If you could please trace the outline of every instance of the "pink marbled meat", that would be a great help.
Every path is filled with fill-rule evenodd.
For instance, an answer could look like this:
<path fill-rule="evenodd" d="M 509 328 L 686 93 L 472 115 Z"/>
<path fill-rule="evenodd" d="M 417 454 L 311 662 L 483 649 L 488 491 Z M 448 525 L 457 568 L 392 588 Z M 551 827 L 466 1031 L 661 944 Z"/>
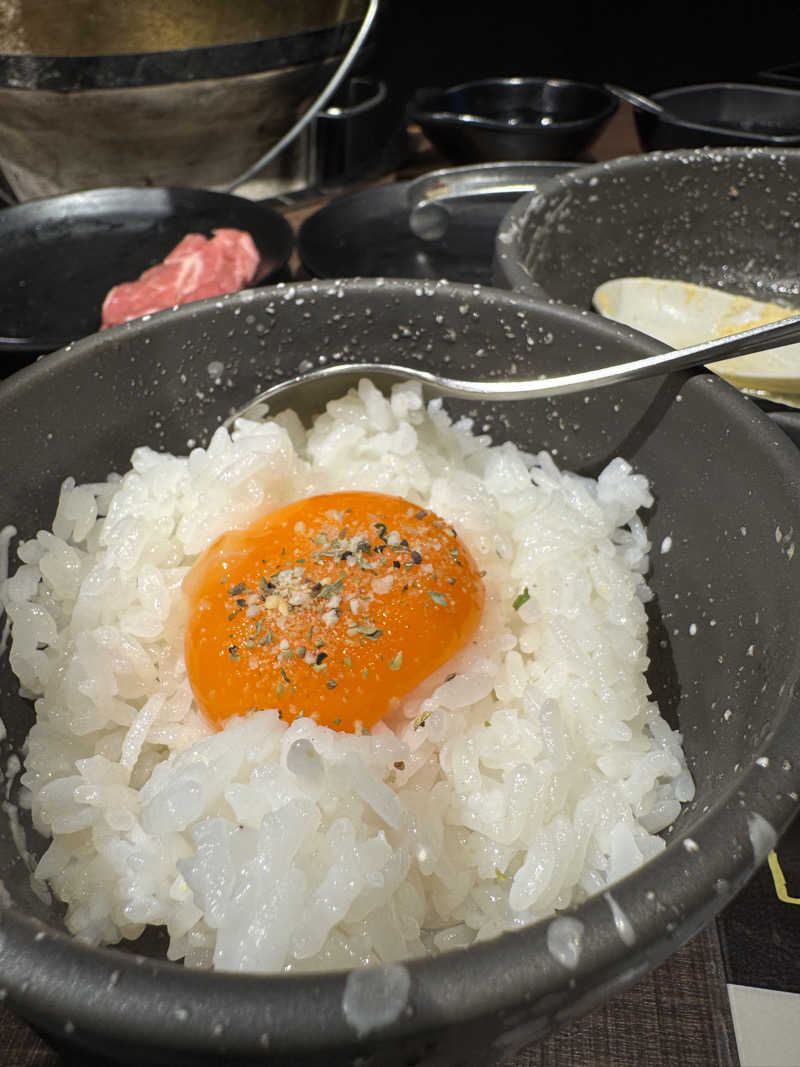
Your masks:
<path fill-rule="evenodd" d="M 102 329 L 172 306 L 236 291 L 252 283 L 259 275 L 260 255 L 250 234 L 236 229 L 215 229 L 210 239 L 195 233 L 186 235 L 161 263 L 147 270 L 135 281 L 121 283 L 110 290 L 102 305 Z"/>

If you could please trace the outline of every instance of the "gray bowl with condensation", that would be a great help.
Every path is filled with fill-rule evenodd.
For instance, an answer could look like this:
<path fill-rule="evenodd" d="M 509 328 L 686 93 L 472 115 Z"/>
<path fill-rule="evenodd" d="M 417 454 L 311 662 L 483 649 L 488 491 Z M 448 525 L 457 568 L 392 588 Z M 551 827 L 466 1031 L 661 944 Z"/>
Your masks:
<path fill-rule="evenodd" d="M 680 727 L 698 794 L 669 831 L 666 850 L 603 894 L 537 925 L 436 957 L 349 973 L 266 976 L 192 972 L 164 960 L 158 937 L 124 948 L 91 949 L 65 934 L 58 907 L 34 893 L 28 867 L 45 845 L 32 831 L 26 814 L 5 804 L 0 815 L 0 985 L 10 1007 L 55 1041 L 131 1063 L 325 1065 L 490 1064 L 543 1037 L 640 978 L 698 931 L 749 879 L 794 815 L 800 790 L 800 702 L 795 692 L 800 666 L 796 621 L 800 590 L 800 558 L 793 539 L 800 528 L 800 466 L 793 446 L 752 403 L 715 376 L 696 371 L 533 405 L 451 405 L 455 414 L 471 412 L 496 440 L 512 439 L 525 449 L 549 448 L 569 468 L 595 475 L 612 456 L 623 455 L 652 479 L 656 502 L 647 518 L 652 541 L 649 682 L 666 718 Z M 7 465 L 0 486 L 0 528 L 12 521 L 25 538 L 50 521 L 63 477 L 94 480 L 126 467 L 132 447 L 144 443 L 182 453 L 266 384 L 326 358 L 423 362 L 456 375 L 491 376 L 573 370 L 663 349 L 657 342 L 574 309 L 539 303 L 513 293 L 433 282 L 359 280 L 270 288 L 182 307 L 90 337 L 20 373 L 0 386 L 0 449 Z M 0 661 L 0 706 L 6 726 L 2 764 L 21 753 L 33 710 L 18 693 L 4 655 Z"/>
<path fill-rule="evenodd" d="M 761 299 L 800 303 L 800 149 L 740 148 L 685 149 L 624 158 L 581 168 L 554 178 L 514 204 L 501 223 L 496 237 L 494 275 L 498 284 L 543 299 L 552 299 L 589 310 L 595 288 L 611 278 L 643 275 L 684 280 Z"/>

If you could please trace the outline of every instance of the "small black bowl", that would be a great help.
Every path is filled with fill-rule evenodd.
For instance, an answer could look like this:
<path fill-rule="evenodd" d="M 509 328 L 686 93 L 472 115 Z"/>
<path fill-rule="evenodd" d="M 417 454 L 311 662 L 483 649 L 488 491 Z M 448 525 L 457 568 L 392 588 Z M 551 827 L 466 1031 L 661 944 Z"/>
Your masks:
<path fill-rule="evenodd" d="M 673 88 L 653 94 L 651 98 L 665 108 L 668 113 L 661 116 L 635 108 L 635 120 L 640 140 L 645 150 L 711 146 L 772 146 L 800 147 L 800 92 L 790 89 L 738 83 L 711 83 Z"/>
<path fill-rule="evenodd" d="M 515 77 L 475 81 L 444 89 L 430 88 L 418 90 L 410 108 L 410 118 L 419 124 L 432 143 L 450 160 L 461 163 L 533 159 L 567 160 L 575 158 L 590 145 L 617 108 L 617 99 L 602 87 L 571 80 Z"/>

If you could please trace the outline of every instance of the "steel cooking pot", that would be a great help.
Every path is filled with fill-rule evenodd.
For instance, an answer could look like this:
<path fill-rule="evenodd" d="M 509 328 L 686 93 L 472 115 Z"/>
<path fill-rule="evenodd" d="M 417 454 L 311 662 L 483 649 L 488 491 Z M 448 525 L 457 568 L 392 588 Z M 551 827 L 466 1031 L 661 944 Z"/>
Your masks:
<path fill-rule="evenodd" d="M 201 186 L 223 190 L 281 138 L 327 81 L 355 34 L 368 5 L 362 0 L 306 0 L 288 5 L 275 0 L 182 2 L 166 5 L 150 0 L 125 5 L 108 0 L 8 0 L 0 30 L 0 165 L 17 198 L 23 199 L 100 186 L 125 185 Z M 298 163 L 288 158 L 275 168 L 275 174 Z"/>

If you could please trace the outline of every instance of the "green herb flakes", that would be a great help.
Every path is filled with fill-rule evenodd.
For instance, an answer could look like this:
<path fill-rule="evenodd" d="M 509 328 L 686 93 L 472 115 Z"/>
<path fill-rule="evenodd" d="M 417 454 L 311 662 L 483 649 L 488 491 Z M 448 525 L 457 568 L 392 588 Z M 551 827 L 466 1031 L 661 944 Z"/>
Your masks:
<path fill-rule="evenodd" d="M 352 637 L 358 635 L 364 636 L 371 640 L 375 640 L 381 636 L 383 631 L 368 619 L 355 623 L 351 623 L 348 628 L 348 636 Z"/>
<path fill-rule="evenodd" d="M 521 594 L 518 595 L 513 602 L 513 609 L 517 611 L 526 603 L 531 599 L 527 586 L 526 586 Z"/>
<path fill-rule="evenodd" d="M 329 599 L 339 594 L 343 588 L 344 579 L 341 577 L 335 581 L 327 585 L 323 586 L 317 595 L 321 599 Z"/>

